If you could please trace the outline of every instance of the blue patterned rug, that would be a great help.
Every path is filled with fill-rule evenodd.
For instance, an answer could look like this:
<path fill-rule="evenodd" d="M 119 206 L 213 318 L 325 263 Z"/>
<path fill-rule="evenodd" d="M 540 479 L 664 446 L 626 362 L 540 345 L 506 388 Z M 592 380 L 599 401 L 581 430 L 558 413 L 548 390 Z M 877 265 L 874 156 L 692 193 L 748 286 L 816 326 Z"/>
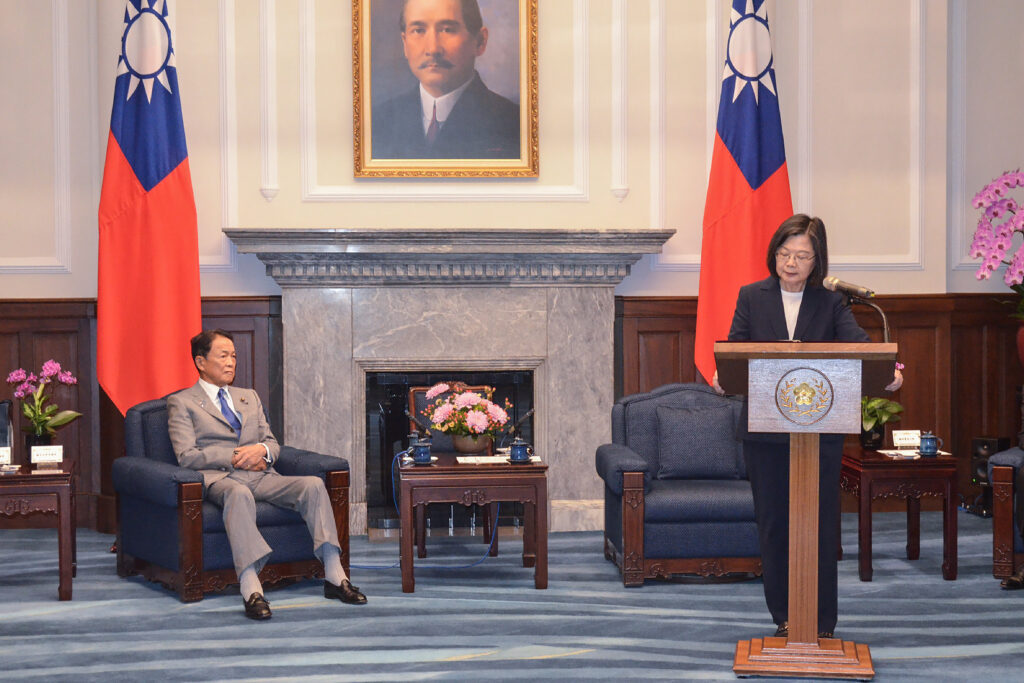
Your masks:
<path fill-rule="evenodd" d="M 430 558 L 419 561 L 415 594 L 402 594 L 398 569 L 353 569 L 353 579 L 370 598 L 361 608 L 323 599 L 320 582 L 307 581 L 268 593 L 274 615 L 268 623 L 245 620 L 240 596 L 232 590 L 186 605 L 169 592 L 138 578 L 118 579 L 110 549 L 113 537 L 85 530 L 79 532 L 79 566 L 72 602 L 57 602 L 56 532 L 51 530 L 0 530 L 0 679 L 53 681 L 304 680 L 310 681 L 471 680 L 735 680 L 731 667 L 736 641 L 773 633 L 759 580 L 725 583 L 649 582 L 642 588 L 625 589 L 614 566 L 603 558 L 600 532 L 557 533 L 549 538 L 549 589 L 534 590 L 531 569 L 521 568 L 519 538 L 502 538 L 502 554 L 468 570 L 427 569 L 428 564 L 468 564 L 482 556 L 485 545 L 465 537 L 430 539 Z M 922 513 L 921 560 L 905 560 L 905 514 L 892 513 L 875 516 L 874 582 L 862 583 L 857 578 L 856 516 L 843 515 L 844 560 L 840 564 L 840 618 L 836 636 L 869 644 L 878 680 L 1024 680 L 1024 592 L 1003 592 L 991 574 L 991 521 L 960 512 L 959 579 L 948 583 L 941 578 L 941 515 L 935 511 Z M 355 565 L 390 565 L 397 560 L 397 542 L 369 542 L 365 536 L 351 540 Z"/>

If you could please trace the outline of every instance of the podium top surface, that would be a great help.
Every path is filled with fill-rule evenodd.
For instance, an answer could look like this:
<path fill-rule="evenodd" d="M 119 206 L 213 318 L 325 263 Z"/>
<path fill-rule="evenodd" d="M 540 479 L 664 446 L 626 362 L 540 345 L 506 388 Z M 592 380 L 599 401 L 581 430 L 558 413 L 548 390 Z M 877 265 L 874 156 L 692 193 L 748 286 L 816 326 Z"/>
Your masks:
<path fill-rule="evenodd" d="M 896 343 L 854 342 L 800 342 L 796 341 L 774 342 L 720 342 L 714 344 L 714 354 L 718 360 L 745 360 L 753 358 L 809 358 L 856 359 L 872 361 L 895 360 L 898 347 Z"/>

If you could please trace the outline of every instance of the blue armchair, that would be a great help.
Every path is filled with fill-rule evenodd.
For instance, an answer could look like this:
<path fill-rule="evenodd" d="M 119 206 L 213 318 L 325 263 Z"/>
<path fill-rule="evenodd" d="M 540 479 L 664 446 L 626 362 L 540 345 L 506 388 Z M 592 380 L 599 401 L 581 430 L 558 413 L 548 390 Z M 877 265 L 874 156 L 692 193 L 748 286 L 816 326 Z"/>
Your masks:
<path fill-rule="evenodd" d="M 137 574 L 176 591 L 183 602 L 200 601 L 204 594 L 238 583 L 220 508 L 203 500 L 203 478 L 199 472 L 178 466 L 169 437 L 166 399 L 157 399 L 130 408 L 125 417 L 125 456 L 113 461 L 112 477 L 117 497 L 118 528 L 117 549 L 117 572 L 121 577 Z M 299 513 L 262 502 L 257 503 L 257 525 L 274 551 L 258 577 L 266 585 L 285 580 L 323 576 L 323 568 L 312 552 L 312 540 Z M 349 466 L 347 460 L 283 446 L 274 469 L 285 475 L 315 475 L 324 478 L 333 509 L 341 550 L 341 561 L 347 573 L 349 566 Z"/>
<path fill-rule="evenodd" d="M 1024 562 L 1024 541 L 1021 537 L 1018 524 L 1019 520 L 1015 519 L 1015 496 L 1024 495 L 1024 492 L 1015 490 L 1016 473 L 1024 466 L 1024 451 L 1019 446 L 992 455 L 988 461 L 988 473 L 993 492 L 993 575 L 997 578 L 1006 578 L 1015 572 Z"/>
<path fill-rule="evenodd" d="M 751 487 L 747 479 L 737 427 L 743 408 L 742 398 L 720 396 L 703 384 L 670 384 L 648 392 L 618 399 L 612 410 L 612 443 L 600 446 L 596 454 L 596 468 L 605 484 L 605 556 L 620 568 L 625 586 L 639 586 L 648 578 L 668 578 L 674 574 L 696 574 L 706 577 L 737 573 L 761 574 L 761 563 Z"/>

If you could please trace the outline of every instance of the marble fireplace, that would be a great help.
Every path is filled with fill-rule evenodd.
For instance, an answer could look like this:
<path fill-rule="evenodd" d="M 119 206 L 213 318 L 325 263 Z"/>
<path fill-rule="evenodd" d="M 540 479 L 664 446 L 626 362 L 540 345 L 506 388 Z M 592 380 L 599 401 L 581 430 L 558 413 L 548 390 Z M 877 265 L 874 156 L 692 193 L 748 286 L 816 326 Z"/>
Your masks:
<path fill-rule="evenodd" d="M 673 230 L 431 229 L 375 230 L 365 229 L 225 229 L 240 253 L 255 253 L 282 288 L 285 443 L 346 457 L 351 465 L 351 532 L 366 533 L 366 378 L 373 372 L 438 372 L 528 370 L 533 372 L 534 447 L 549 465 L 549 518 L 552 530 L 601 529 L 603 494 L 592 460 L 597 446 L 610 440 L 610 411 L 613 400 L 614 288 L 644 253 L 658 253 Z"/>

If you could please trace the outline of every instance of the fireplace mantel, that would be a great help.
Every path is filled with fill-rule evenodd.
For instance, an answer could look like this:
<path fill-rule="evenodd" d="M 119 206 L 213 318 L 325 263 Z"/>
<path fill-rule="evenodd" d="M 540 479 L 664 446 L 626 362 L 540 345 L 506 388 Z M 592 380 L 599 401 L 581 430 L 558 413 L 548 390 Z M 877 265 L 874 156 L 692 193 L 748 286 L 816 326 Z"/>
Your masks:
<path fill-rule="evenodd" d="M 552 530 L 599 529 L 603 523 L 602 485 L 592 464 L 596 447 L 611 440 L 610 413 L 613 401 L 614 289 L 644 253 L 658 253 L 673 230 L 527 229 L 226 229 L 240 252 L 257 254 L 282 289 L 285 443 L 347 458 L 351 467 L 351 532 L 358 534 L 366 531 L 366 377 L 368 372 L 508 370 L 524 369 L 533 372 L 534 447 L 549 464 L 549 518 Z"/>
<path fill-rule="evenodd" d="M 261 229 L 235 228 L 224 230 L 241 253 L 254 253 L 266 266 L 268 274 L 282 287 L 480 286 L 615 286 L 629 274 L 629 269 L 644 253 L 658 253 L 674 230 L 527 229 Z"/>

